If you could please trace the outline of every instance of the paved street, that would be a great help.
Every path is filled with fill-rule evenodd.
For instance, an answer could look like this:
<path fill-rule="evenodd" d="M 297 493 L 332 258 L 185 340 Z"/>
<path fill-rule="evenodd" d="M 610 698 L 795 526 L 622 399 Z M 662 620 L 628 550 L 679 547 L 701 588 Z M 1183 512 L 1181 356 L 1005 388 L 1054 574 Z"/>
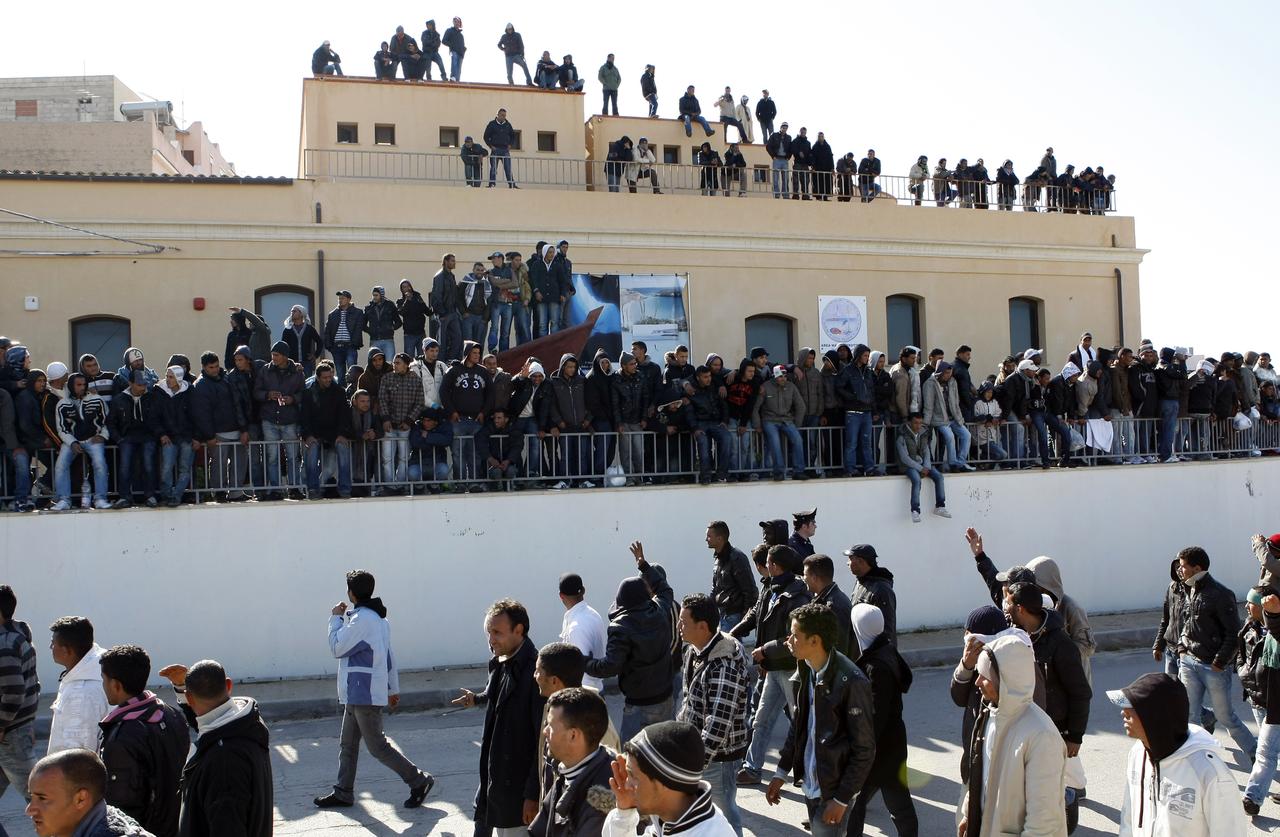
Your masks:
<path fill-rule="evenodd" d="M 473 828 L 468 816 L 474 791 L 481 716 L 480 710 L 395 715 L 388 719 L 387 730 L 409 755 L 437 777 L 436 787 L 423 809 L 410 813 L 398 807 L 408 793 L 394 776 L 364 754 L 360 765 L 357 807 L 342 812 L 318 811 L 311 806 L 311 797 L 326 790 L 336 769 L 338 720 L 286 722 L 272 725 L 276 784 L 276 835 L 441 835 L 445 837 L 469 837 Z M 960 711 L 951 704 L 947 692 L 950 670 L 920 670 L 907 700 L 911 776 L 923 836 L 952 834 L 955 803 L 960 795 L 958 775 Z M 1089 777 L 1089 798 L 1082 803 L 1079 836 L 1116 834 L 1121 801 L 1123 765 L 1131 742 L 1124 738 L 1118 711 L 1106 701 L 1103 689 L 1123 686 L 1153 665 L 1148 651 L 1102 654 L 1094 660 L 1095 695 L 1090 730 L 1082 754 Z M 769 811 L 759 790 L 739 791 L 747 829 L 754 834 L 804 834 L 799 825 L 804 808 L 795 789 L 789 787 L 785 804 Z M 0 819 L 13 837 L 33 834 L 12 792 L 0 800 Z M 1280 827 L 1280 806 L 1267 802 L 1251 833 L 1269 833 Z M 867 835 L 894 835 L 885 810 L 876 802 L 869 813 Z M 610 711 L 620 713 L 620 698 L 613 698 Z M 1237 778 L 1242 787 L 1246 774 L 1238 770 Z"/>

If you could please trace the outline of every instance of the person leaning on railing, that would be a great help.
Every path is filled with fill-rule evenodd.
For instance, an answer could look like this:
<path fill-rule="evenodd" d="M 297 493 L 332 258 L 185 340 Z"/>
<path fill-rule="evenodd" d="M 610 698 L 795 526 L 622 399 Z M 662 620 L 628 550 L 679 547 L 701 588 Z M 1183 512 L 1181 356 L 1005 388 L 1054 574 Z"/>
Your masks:
<path fill-rule="evenodd" d="M 652 186 L 653 194 L 662 194 L 656 169 L 656 156 L 646 137 L 641 137 L 632 152 L 631 162 L 626 168 L 626 175 L 630 193 L 636 193 L 636 183 L 642 179 L 648 179 Z"/>
<path fill-rule="evenodd" d="M 489 152 L 485 147 L 474 142 L 472 136 L 466 136 L 459 152 L 463 161 L 465 182 L 469 186 L 478 188 L 482 185 L 483 169 L 483 161 L 485 157 L 489 156 Z"/>

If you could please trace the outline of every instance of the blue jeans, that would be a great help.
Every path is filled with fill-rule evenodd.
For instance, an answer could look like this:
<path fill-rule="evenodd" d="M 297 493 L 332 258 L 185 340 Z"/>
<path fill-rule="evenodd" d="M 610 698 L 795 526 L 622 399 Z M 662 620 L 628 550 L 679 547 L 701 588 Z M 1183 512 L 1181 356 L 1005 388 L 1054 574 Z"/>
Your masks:
<path fill-rule="evenodd" d="M 1171 457 L 1174 452 L 1174 438 L 1177 432 L 1179 406 L 1179 401 L 1175 399 L 1161 399 L 1159 403 L 1160 422 L 1159 427 L 1158 456 L 1162 461 Z"/>
<path fill-rule="evenodd" d="M 510 347 L 510 337 L 513 315 L 513 304 L 508 302 L 494 302 L 490 310 L 490 325 L 488 339 L 488 348 L 490 352 L 499 351 L 507 351 Z"/>
<path fill-rule="evenodd" d="M 1008 458 L 1008 452 L 1000 445 L 998 441 L 992 440 L 979 445 L 979 456 L 981 460 L 990 463 L 1000 462 Z"/>
<path fill-rule="evenodd" d="M 461 317 L 461 334 L 463 342 L 470 341 L 475 342 L 483 347 L 487 322 L 485 316 L 478 314 L 466 314 Z"/>
<path fill-rule="evenodd" d="M 14 497 L 15 503 L 21 503 L 29 500 L 32 482 L 31 475 L 31 464 L 32 460 L 31 451 L 24 449 L 24 453 L 10 452 L 15 472 Z"/>
<path fill-rule="evenodd" d="M 606 89 L 603 90 L 602 115 L 609 115 L 609 110 L 610 102 L 612 102 L 613 113 L 614 117 L 618 115 L 617 97 L 618 89 Z"/>
<path fill-rule="evenodd" d="M 621 724 L 619 728 L 619 739 L 624 744 L 646 727 L 652 724 L 673 720 L 674 716 L 672 697 L 669 697 L 659 703 L 647 705 L 638 705 L 628 702 L 624 702 Z"/>
<path fill-rule="evenodd" d="M 727 421 L 727 427 L 732 435 L 736 466 L 742 470 L 753 471 L 757 468 L 756 445 L 755 433 L 751 430 L 749 422 L 740 426 L 748 428 L 746 433 L 738 434 L 739 424 L 738 420 L 731 418 Z"/>
<path fill-rule="evenodd" d="M 404 331 L 402 338 L 403 351 L 411 357 L 417 357 L 421 351 L 421 343 L 425 338 L 425 334 L 410 334 Z"/>
<path fill-rule="evenodd" d="M 873 417 L 871 412 L 848 411 L 845 415 L 843 455 L 845 474 L 850 475 L 857 473 L 870 473 L 876 470 L 872 450 L 872 439 Z M 859 468 L 859 458 L 861 463 Z"/>
<path fill-rule="evenodd" d="M 648 101 L 648 117 L 654 117 L 657 115 L 658 105 L 658 98 L 656 94 L 646 97 Z"/>
<path fill-rule="evenodd" d="M 483 164 L 480 158 L 463 157 L 464 173 L 464 179 L 467 185 L 471 187 L 477 188 L 482 185 L 483 171 Z"/>
<path fill-rule="evenodd" d="M 789 195 L 788 162 L 786 158 L 773 158 L 771 165 L 772 171 L 772 190 L 775 198 L 787 198 Z"/>
<path fill-rule="evenodd" d="M 1244 796 L 1260 805 L 1264 801 L 1276 772 L 1277 756 L 1280 752 L 1280 725 L 1266 724 L 1266 709 L 1257 707 L 1249 703 L 1259 728 L 1259 737 L 1256 752 L 1256 760 L 1245 787 Z"/>
<path fill-rule="evenodd" d="M 532 80 L 523 54 L 519 54 L 513 55 L 509 54 L 505 56 L 507 77 L 509 84 L 513 84 L 513 70 L 515 66 L 520 66 L 526 77 L 526 84 L 532 85 Z"/>
<path fill-rule="evenodd" d="M 806 798 L 806 804 L 810 825 L 809 831 L 812 837 L 844 837 L 852 806 L 846 808 L 843 819 L 837 825 L 829 825 L 824 822 L 823 815 L 828 799 L 820 799 Z"/>
<path fill-rule="evenodd" d="M 489 172 L 488 185 L 491 186 L 495 185 L 498 160 L 501 159 L 502 161 L 506 181 L 509 186 L 514 184 L 512 176 L 511 160 L 509 148 L 499 147 L 494 147 L 491 151 L 489 162 Z"/>
<path fill-rule="evenodd" d="M 561 305 L 558 298 L 533 303 L 537 319 L 536 326 L 536 336 L 541 337 L 560 330 L 561 325 L 560 320 Z"/>
<path fill-rule="evenodd" d="M 144 499 L 152 497 L 156 494 L 156 449 L 157 443 L 153 438 L 135 439 L 126 437 L 118 441 L 117 484 L 120 498 L 132 502 L 134 489 L 133 476 L 134 466 L 138 464 L 136 457 L 141 454 L 141 489 Z"/>
<path fill-rule="evenodd" d="M 1232 673 L 1230 667 L 1219 673 L 1189 654 L 1182 654 L 1179 660 L 1179 676 L 1188 693 L 1189 706 L 1194 707 L 1202 706 L 1207 692 L 1210 704 L 1219 722 L 1225 726 L 1241 751 L 1249 758 L 1256 752 L 1256 742 L 1252 734 L 1237 715 L 1232 704 Z"/>
<path fill-rule="evenodd" d="M 1026 457 L 1026 428 L 1016 416 L 1011 416 L 1004 426 L 1004 432 L 1006 440 L 1006 445 L 1010 458 L 1021 460 Z"/>
<path fill-rule="evenodd" d="M 607 468 L 612 464 L 617 446 L 617 436 L 614 431 L 611 419 L 598 417 L 592 419 L 591 426 L 594 434 L 591 438 L 591 443 L 593 450 L 593 457 L 594 475 L 603 476 Z"/>
<path fill-rule="evenodd" d="M 716 471 L 718 478 L 725 479 L 733 464 L 733 439 L 726 426 L 713 422 L 697 422 L 695 428 L 699 433 L 695 436 L 698 450 L 700 473 L 701 477 L 709 477 L 712 471 L 711 444 L 714 438 L 716 449 Z"/>
<path fill-rule="evenodd" d="M 473 419 L 461 418 L 454 424 L 453 453 L 455 478 L 459 480 L 474 479 L 478 478 L 479 471 L 477 467 L 474 438 L 481 428 L 481 424 Z"/>
<path fill-rule="evenodd" d="M 1172 649 L 1166 649 L 1164 656 L 1164 666 L 1165 674 L 1173 679 L 1180 679 L 1179 657 Z M 1203 704 L 1199 709 L 1198 718 L 1200 725 L 1207 727 L 1216 723 L 1216 718 L 1211 707 Z M 1190 712 L 1195 718 L 1195 709 Z"/>
<path fill-rule="evenodd" d="M 167 501 L 180 501 L 190 483 L 194 453 L 190 439 L 172 439 L 170 445 L 161 445 L 160 494 Z"/>
<path fill-rule="evenodd" d="M 393 339 L 379 339 L 370 341 L 370 348 L 377 348 L 381 350 L 389 364 L 396 354 L 395 340 Z M 414 353 L 410 352 L 411 356 Z"/>
<path fill-rule="evenodd" d="M 29 801 L 28 782 L 29 775 L 37 760 L 33 753 L 35 740 L 34 721 L 29 721 L 21 726 L 8 732 L 0 743 L 0 797 L 12 784 L 25 800 Z"/>
<path fill-rule="evenodd" d="M 1039 454 L 1042 465 L 1046 466 L 1050 465 L 1049 442 L 1048 431 L 1051 429 L 1059 435 L 1059 446 L 1058 450 L 1063 461 L 1069 460 L 1070 442 L 1070 430 L 1056 415 L 1048 414 L 1043 411 L 1031 411 L 1030 416 L 1038 436 Z"/>
<path fill-rule="evenodd" d="M 280 469 L 281 449 L 283 446 L 287 465 L 283 484 L 287 488 L 294 488 L 298 483 L 298 440 L 299 430 L 297 424 L 279 424 L 263 421 L 263 434 L 265 449 L 266 484 L 271 487 L 280 487 Z"/>
<path fill-rule="evenodd" d="M 523 303 L 518 301 L 512 303 L 512 318 L 514 323 L 516 346 L 529 342 L 532 338 L 530 320 L 530 309 Z"/>
<path fill-rule="evenodd" d="M 314 494 L 321 490 L 320 479 L 321 475 L 324 444 L 318 440 L 305 449 L 305 460 L 308 491 Z M 341 497 L 349 497 L 352 491 L 351 448 L 350 443 L 335 443 L 333 447 L 338 461 L 338 491 Z"/>
<path fill-rule="evenodd" d="M 542 460 L 542 441 L 537 437 L 538 423 L 535 417 L 531 416 L 526 418 L 513 418 L 512 423 L 515 430 L 523 435 L 524 441 L 524 476 L 537 478 L 541 476 Z"/>
<path fill-rule="evenodd" d="M 721 615 L 719 626 L 721 630 L 726 632 L 731 631 L 743 618 L 743 613 L 726 613 Z"/>
<path fill-rule="evenodd" d="M 380 453 L 381 474 L 382 482 L 388 484 L 402 484 L 406 481 L 409 452 L 408 430 L 393 429 L 385 432 L 381 442 Z"/>
<path fill-rule="evenodd" d="M 710 127 L 705 118 L 701 115 L 691 115 L 685 114 L 680 116 L 686 132 L 686 136 L 692 136 L 692 122 L 696 121 L 703 129 L 706 135 L 710 136 L 715 133 Z"/>
<path fill-rule="evenodd" d="M 721 811 L 738 837 L 742 835 L 741 813 L 736 801 L 736 776 L 742 764 L 741 758 L 729 761 L 713 761 L 703 770 L 702 778 L 710 784 L 713 804 Z"/>
<path fill-rule="evenodd" d="M 580 478 L 589 475 L 591 466 L 589 452 L 584 456 L 584 448 L 583 437 L 572 430 L 562 433 L 555 440 L 554 447 L 556 455 L 555 460 L 556 475 L 567 479 Z"/>
<path fill-rule="evenodd" d="M 780 423 L 765 421 L 762 426 L 766 442 L 768 455 L 771 459 L 774 476 L 783 476 L 786 470 L 781 443 L 781 435 L 786 435 L 790 448 L 790 455 L 793 475 L 804 473 L 805 467 L 802 439 L 798 430 L 793 422 Z"/>
<path fill-rule="evenodd" d="M 108 492 L 108 475 L 104 443 L 97 443 L 82 441 L 80 445 L 92 464 L 94 492 L 94 500 L 105 500 Z M 71 495 L 71 482 L 70 471 L 76 454 L 72 453 L 72 445 L 64 444 L 59 451 L 55 466 L 55 494 L 58 500 L 69 500 Z"/>
<path fill-rule="evenodd" d="M 439 67 L 440 75 L 442 81 L 447 79 L 446 71 L 441 57 L 438 51 L 428 53 L 424 53 L 420 59 L 420 65 L 425 71 L 425 78 L 428 80 L 434 80 L 432 74 L 432 66 L 433 64 Z"/>
<path fill-rule="evenodd" d="M 353 346 L 341 346 L 331 350 L 335 368 L 335 381 L 345 384 L 347 367 L 358 364 L 358 349 Z"/>
<path fill-rule="evenodd" d="M 791 670 L 768 671 L 764 677 L 762 691 L 752 724 L 752 739 L 745 759 L 744 768 L 758 777 L 762 770 L 765 757 L 769 749 L 769 742 L 775 723 L 783 714 L 783 706 L 794 709 L 794 695 L 790 686 Z"/>
<path fill-rule="evenodd" d="M 450 77 L 455 81 L 460 81 L 460 74 L 464 56 L 457 52 L 451 51 L 451 66 Z M 442 71 L 443 74 L 443 66 Z"/>
<path fill-rule="evenodd" d="M 911 484 L 911 511 L 916 512 L 921 511 L 920 500 L 921 486 L 923 478 L 920 471 L 909 467 L 904 467 L 905 473 Z M 935 508 L 945 508 L 945 500 L 944 479 L 940 470 L 935 465 L 929 468 L 928 478 L 934 482 L 935 502 Z"/>
<path fill-rule="evenodd" d="M 961 422 L 953 420 L 949 424 L 936 428 L 939 437 L 943 439 L 945 446 L 945 458 L 948 466 L 953 467 L 966 464 L 971 438 L 971 434 L 967 427 Z"/>

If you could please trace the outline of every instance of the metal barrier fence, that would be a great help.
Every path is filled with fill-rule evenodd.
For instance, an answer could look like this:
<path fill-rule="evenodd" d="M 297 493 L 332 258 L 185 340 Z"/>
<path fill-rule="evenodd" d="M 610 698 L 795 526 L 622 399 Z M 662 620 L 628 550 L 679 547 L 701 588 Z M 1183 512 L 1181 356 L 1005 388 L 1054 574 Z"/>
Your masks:
<path fill-rule="evenodd" d="M 471 167 L 458 153 L 446 154 L 348 149 L 303 149 L 303 177 L 311 178 L 404 180 L 478 187 L 514 183 L 522 188 L 620 192 L 651 191 L 731 197 L 792 197 L 842 202 L 851 201 L 892 200 L 904 205 L 1100 214 L 1116 211 L 1116 194 L 1112 188 L 1078 191 L 1048 184 L 1026 184 L 1007 189 L 994 182 L 927 177 L 922 181 L 899 175 L 866 176 L 792 168 L 778 169 L 759 164 L 738 168 L 715 165 L 660 163 L 648 167 L 639 164 L 568 158 L 489 155 Z"/>
<path fill-rule="evenodd" d="M 806 476 L 840 476 L 846 474 L 844 428 L 827 426 L 797 427 L 794 435 L 780 426 L 760 431 L 712 426 L 701 432 L 596 432 L 524 437 L 519 457 L 504 470 L 475 455 L 480 438 L 458 435 L 446 448 L 415 448 L 407 437 L 309 448 L 300 440 L 228 442 L 193 452 L 185 488 L 180 477 L 183 456 L 174 456 L 168 483 L 140 467 L 150 458 L 159 467 L 165 458 L 158 443 L 149 458 L 142 444 L 131 448 L 133 498 L 139 505 L 152 495 L 158 502 L 302 498 L 311 476 L 312 496 L 350 494 L 357 496 L 600 486 L 616 481 L 625 485 L 780 478 L 801 464 Z M 942 471 L 1032 468 L 1041 464 L 1038 423 L 1003 422 L 993 427 L 954 424 L 942 435 L 935 428 L 933 462 Z M 1193 416 L 1176 421 L 1168 444 L 1172 456 L 1185 460 L 1209 460 L 1280 454 L 1280 421 L 1263 421 L 1246 430 L 1237 430 L 1229 420 Z M 1111 421 L 1116 438 L 1105 452 L 1086 445 L 1072 454 L 1072 463 L 1087 466 L 1153 463 L 1161 450 L 1159 418 Z M 72 507 L 89 505 L 94 483 L 90 458 L 84 454 L 65 457 L 70 477 Z M 57 451 L 46 449 L 36 455 L 33 496 L 41 507 L 52 502 Z M 893 447 L 896 428 L 880 424 L 872 426 L 872 459 L 877 473 L 897 471 Z M 103 493 L 108 500 L 120 498 L 122 447 L 106 446 Z M 1076 425 L 1046 428 L 1048 462 L 1063 461 L 1063 429 L 1082 429 Z M 15 493 L 11 456 L 0 473 L 0 497 L 7 511 Z M 349 460 L 350 487 L 338 484 L 345 460 Z M 955 462 L 948 462 L 948 434 L 956 446 Z"/>

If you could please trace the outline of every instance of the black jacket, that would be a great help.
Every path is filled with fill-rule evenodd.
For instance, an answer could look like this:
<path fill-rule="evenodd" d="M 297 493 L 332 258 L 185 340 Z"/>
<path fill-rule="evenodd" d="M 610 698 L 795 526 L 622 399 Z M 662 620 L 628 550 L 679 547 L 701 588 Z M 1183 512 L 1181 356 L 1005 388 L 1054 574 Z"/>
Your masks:
<path fill-rule="evenodd" d="M 351 437 L 351 423 L 350 406 L 346 398 L 344 388 L 335 380 L 326 388 L 321 388 L 316 380 L 305 387 L 300 397 L 301 432 L 304 438 L 313 437 L 326 444 L 334 444 L 339 435 Z"/>
<path fill-rule="evenodd" d="M 460 29 L 451 25 L 445 32 L 442 38 L 443 45 L 449 48 L 452 54 L 456 54 L 461 57 L 466 51 L 464 35 Z"/>
<path fill-rule="evenodd" d="M 606 748 L 601 747 L 580 766 L 574 769 L 572 777 L 562 780 L 556 772 L 546 795 L 541 801 L 539 811 L 528 830 L 532 837 L 598 837 L 602 830 L 605 817 L 615 806 L 612 793 L 609 789 L 609 780 L 612 775 L 612 755 Z"/>
<path fill-rule="evenodd" d="M 161 386 L 152 389 L 158 407 L 153 413 L 153 433 L 158 439 L 162 436 L 169 436 L 173 442 L 185 441 L 190 442 L 193 437 L 194 428 L 191 413 L 191 397 L 193 391 L 190 386 L 178 393 L 171 396 L 163 392 L 154 391 Z"/>
<path fill-rule="evenodd" d="M 685 94 L 679 100 L 679 112 L 681 116 L 688 115 L 695 116 L 701 114 L 700 104 L 695 95 Z"/>
<path fill-rule="evenodd" d="M 875 376 L 869 365 L 859 366 L 855 363 L 849 363 L 836 374 L 835 389 L 842 408 L 847 411 L 871 411 L 875 409 Z"/>
<path fill-rule="evenodd" d="M 957 357 L 952 361 L 953 369 L 953 379 L 956 383 L 958 397 L 965 420 L 974 421 L 973 405 L 977 399 L 976 389 L 973 384 L 970 368 L 970 364 Z"/>
<path fill-rule="evenodd" d="M 646 99 L 651 96 L 656 96 L 657 93 L 656 82 L 653 74 L 646 71 L 641 77 L 640 84 L 641 82 L 642 96 Z"/>
<path fill-rule="evenodd" d="M 1266 668 L 1263 662 L 1263 649 L 1266 637 L 1266 632 L 1262 624 L 1247 619 L 1237 635 L 1238 643 L 1234 664 L 1240 680 L 1244 697 L 1258 707 L 1265 708 L 1267 704 L 1268 685 Z"/>
<path fill-rule="evenodd" d="M 322 356 L 325 348 L 324 342 L 316 328 L 307 322 L 303 327 L 301 340 L 291 324 L 284 326 L 281 339 L 289 346 L 288 356 L 297 363 L 313 362 Z M 235 367 L 229 366 L 229 370 Z"/>
<path fill-rule="evenodd" d="M 509 121 L 500 122 L 495 118 L 489 122 L 485 129 L 483 136 L 484 143 L 491 149 L 507 149 L 514 143 L 515 137 L 514 129 Z"/>
<path fill-rule="evenodd" d="M 740 639 L 750 634 L 752 629 L 756 629 L 756 647 L 764 653 L 763 666 L 766 671 L 793 671 L 797 662 L 783 642 L 790 632 L 791 626 L 790 614 L 796 609 L 810 602 L 812 597 L 803 581 L 790 573 L 771 578 L 767 592 L 763 592 L 743 618 L 730 632 L 736 638 Z"/>
<path fill-rule="evenodd" d="M 896 596 L 893 585 L 894 577 L 890 571 L 882 567 L 876 566 L 863 576 L 856 579 L 849 596 L 851 604 L 866 603 L 876 606 L 882 611 L 884 618 L 884 634 L 892 643 L 896 644 Z"/>
<path fill-rule="evenodd" d="M 773 158 L 780 158 L 789 159 L 792 152 L 792 137 L 791 137 L 780 132 L 776 132 L 770 136 L 765 145 L 767 153 Z"/>
<path fill-rule="evenodd" d="M 378 303 L 370 302 L 364 309 L 364 319 L 363 328 L 370 336 L 371 340 L 392 340 L 395 336 L 395 331 L 401 327 L 400 317 L 395 303 L 385 298 Z"/>
<path fill-rule="evenodd" d="M 612 402 L 614 373 L 604 373 L 599 363 L 608 356 L 603 349 L 598 349 L 593 359 L 591 370 L 587 373 L 584 383 L 584 394 L 586 410 L 593 420 L 602 419 L 613 422 L 613 409 Z"/>
<path fill-rule="evenodd" d="M 771 123 L 775 118 L 777 113 L 776 104 L 773 99 L 762 99 L 757 102 L 755 113 L 758 121 Z"/>
<path fill-rule="evenodd" d="M 693 420 L 697 422 L 721 424 L 727 421 L 726 403 L 720 397 L 714 384 L 704 389 L 695 385 L 693 393 L 688 396 Z"/>
<path fill-rule="evenodd" d="M 413 290 L 408 297 L 402 297 L 396 300 L 395 305 L 400 318 L 404 333 L 412 335 L 426 335 L 426 321 L 431 311 L 419 291 Z"/>
<path fill-rule="evenodd" d="M 328 63 L 341 64 L 340 56 L 330 48 L 322 45 L 314 51 L 311 63 L 313 74 L 321 74 Z"/>
<path fill-rule="evenodd" d="M 196 742 L 195 750 L 182 773 L 182 806 L 178 836 L 183 837 L 268 837 L 273 833 L 273 790 L 268 731 L 253 700 L 231 698 L 247 701 L 237 713 L 239 717 L 218 728 L 201 734 Z M 182 705 L 188 722 L 193 729 L 197 728 L 196 718 L 189 706 Z"/>
<path fill-rule="evenodd" d="M 1079 649 L 1063 628 L 1063 618 L 1057 610 L 1047 610 L 1042 628 L 1032 635 L 1036 664 L 1044 673 L 1046 696 L 1046 711 L 1068 742 L 1080 743 L 1087 725 L 1092 691 L 1085 673 Z M 1230 644 L 1234 651 L 1234 630 Z"/>
<path fill-rule="evenodd" d="M 913 679 L 911 669 L 894 646 L 882 635 L 874 640 L 857 660 L 857 665 L 870 680 L 873 699 L 873 723 L 876 747 L 871 773 L 871 782 L 881 787 L 891 783 L 905 771 L 907 755 L 907 733 L 903 719 L 903 695 L 909 690 Z"/>
<path fill-rule="evenodd" d="M 347 310 L 347 324 L 349 335 L 349 347 L 358 349 L 363 347 L 364 311 L 351 304 Z M 339 308 L 334 308 L 327 316 L 325 328 L 324 341 L 325 347 L 332 352 L 337 346 L 336 338 L 341 315 Z"/>
<path fill-rule="evenodd" d="M 515 654 L 501 662 L 495 657 L 489 661 L 489 675 L 486 688 L 476 696 L 476 704 L 486 707 L 479 765 L 479 785 L 475 799 L 475 820 L 493 828 L 514 828 L 523 826 L 523 802 L 539 799 L 539 737 L 545 700 L 540 694 L 533 675 L 538 651 L 527 637 Z"/>
<path fill-rule="evenodd" d="M 1179 648 L 1206 665 L 1216 665 L 1226 670 L 1234 657 L 1240 625 L 1236 595 L 1207 572 L 1190 587 L 1191 591 L 1183 606 L 1183 638 L 1179 638 Z"/>
<path fill-rule="evenodd" d="M 439 51 L 441 44 L 441 35 L 438 31 L 426 29 L 421 34 L 421 52 L 426 55 L 430 55 Z"/>
<path fill-rule="evenodd" d="M 643 422 L 651 404 L 643 376 L 637 371 L 629 376 L 621 372 L 610 377 L 610 403 L 615 429 L 624 423 L 635 424 Z"/>
<path fill-rule="evenodd" d="M 1166 591 L 1163 605 L 1162 616 L 1153 645 L 1153 651 L 1175 654 L 1182 631 L 1183 610 L 1188 590 L 1177 574 L 1179 563 L 1178 559 L 1172 559 L 1170 572 L 1171 581 Z"/>
<path fill-rule="evenodd" d="M 218 432 L 248 431 L 248 419 L 235 396 L 234 390 L 226 371 L 222 370 L 215 379 L 202 374 L 191 388 L 191 412 L 194 428 L 195 438 L 203 442 L 213 439 Z"/>
<path fill-rule="evenodd" d="M 177 833 L 181 800 L 179 783 L 190 745 L 188 723 L 180 710 L 152 696 L 121 712 L 114 709 L 99 725 L 103 731 L 100 753 L 107 770 L 106 801 L 135 819 L 145 829 L 158 837 L 168 837 Z"/>
<path fill-rule="evenodd" d="M 819 744 L 815 748 L 817 777 L 824 801 L 834 800 L 850 805 L 869 777 L 876 749 L 876 742 L 873 724 L 873 699 L 871 683 L 853 662 L 838 652 L 833 652 L 820 680 L 816 680 L 808 664 L 801 665 L 791 681 L 795 694 L 794 712 L 786 743 L 779 753 L 778 770 L 804 778 L 806 744 L 809 730 L 810 690 L 814 688 L 814 730 Z"/>
<path fill-rule="evenodd" d="M 810 167 L 812 164 L 812 151 L 810 142 L 807 137 L 801 136 L 797 136 L 790 142 L 791 158 L 794 167 Z"/>
<path fill-rule="evenodd" d="M 832 149 L 825 139 L 815 142 L 812 147 L 813 159 L 814 168 L 818 171 L 827 172 L 834 171 L 835 162 Z"/>
<path fill-rule="evenodd" d="M 812 599 L 814 603 L 826 604 L 834 612 L 837 622 L 837 638 L 835 648 L 843 654 L 853 660 L 857 660 L 860 666 L 859 652 L 855 647 L 854 635 L 852 630 L 851 613 L 852 604 L 848 596 L 834 582 Z"/>
<path fill-rule="evenodd" d="M 492 418 L 488 418 L 484 426 L 476 436 L 476 455 L 481 463 L 485 463 L 491 457 L 499 462 L 506 461 L 517 467 L 523 462 L 524 436 L 510 424 L 500 430 L 495 427 Z"/>
<path fill-rule="evenodd" d="M 558 76 L 561 87 L 567 88 L 577 82 L 579 78 L 576 65 L 566 63 L 560 66 L 558 70 Z"/>
<path fill-rule="evenodd" d="M 503 50 L 504 54 L 508 56 L 524 56 L 524 45 L 522 37 L 518 32 L 513 31 L 509 33 L 504 32 L 498 43 L 498 47 Z"/>
<path fill-rule="evenodd" d="M 154 429 L 157 421 L 156 412 L 163 407 L 157 399 L 168 397 L 149 389 L 141 398 L 135 399 L 128 391 L 122 392 L 113 397 L 109 410 L 108 421 L 112 441 L 117 444 L 126 439 L 141 440 L 154 440 Z M 21 441 L 26 431 L 20 420 L 18 427 Z M 38 441 L 31 448 L 35 449 L 41 446 Z M 35 421 L 39 421 L 38 406 Z M 35 403 L 34 398 L 30 398 L 31 403 Z M 20 403 L 27 399 L 18 399 Z"/>
<path fill-rule="evenodd" d="M 744 614 L 755 605 L 758 595 L 756 579 L 747 556 L 729 543 L 723 551 L 715 555 L 711 591 L 711 596 L 722 616 L 732 614 Z"/>
<path fill-rule="evenodd" d="M 623 581 L 610 614 L 605 658 L 599 659 L 591 658 L 586 661 L 586 673 L 596 678 L 618 677 L 618 685 L 628 704 L 636 705 L 653 705 L 668 699 L 672 695 L 674 629 L 669 612 L 674 602 L 674 595 L 662 568 L 646 564 L 652 598 L 648 597 L 644 579 L 630 578 Z"/>

